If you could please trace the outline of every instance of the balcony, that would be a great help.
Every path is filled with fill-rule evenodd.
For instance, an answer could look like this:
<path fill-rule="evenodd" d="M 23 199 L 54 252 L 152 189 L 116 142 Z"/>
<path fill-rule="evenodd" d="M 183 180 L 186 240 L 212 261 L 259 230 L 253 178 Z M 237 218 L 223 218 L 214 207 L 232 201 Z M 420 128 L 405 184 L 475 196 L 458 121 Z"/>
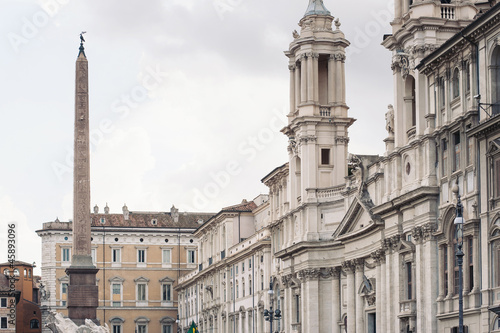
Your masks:
<path fill-rule="evenodd" d="M 440 9 L 441 11 L 441 18 L 444 19 L 455 20 L 455 8 L 450 6 L 443 5 L 442 4 Z"/>
<path fill-rule="evenodd" d="M 226 254 L 225 250 L 221 251 L 221 260 L 225 258 Z"/>
<path fill-rule="evenodd" d="M 320 106 L 320 116 L 326 117 L 330 117 L 331 115 L 331 108 L 328 106 Z"/>
<path fill-rule="evenodd" d="M 399 318 L 406 317 L 410 317 L 415 316 L 416 312 L 416 301 L 414 300 L 408 300 L 404 301 L 400 301 L 400 312 L 398 316 Z"/>

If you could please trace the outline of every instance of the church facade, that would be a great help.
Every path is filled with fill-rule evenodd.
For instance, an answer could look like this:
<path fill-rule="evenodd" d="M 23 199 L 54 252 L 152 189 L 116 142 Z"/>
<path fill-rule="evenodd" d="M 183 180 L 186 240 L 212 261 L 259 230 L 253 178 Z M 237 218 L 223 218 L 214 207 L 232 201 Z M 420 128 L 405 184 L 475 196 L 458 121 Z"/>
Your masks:
<path fill-rule="evenodd" d="M 257 218 L 262 212 L 258 206 L 251 210 L 255 221 L 247 220 L 254 234 L 231 240 L 233 249 L 245 247 L 247 239 L 256 241 L 243 252 L 221 253 L 220 244 L 213 256 L 201 254 L 204 244 L 220 228 L 222 219 L 213 218 L 197 230 L 199 268 L 179 279 L 178 293 L 189 298 L 178 301 L 181 327 L 195 321 L 204 332 L 270 332 L 270 324 L 262 314 L 272 306 L 280 311 L 273 321 L 273 332 L 458 332 L 459 268 L 456 257 L 457 239 L 455 220 L 457 202 L 463 203 L 464 225 L 460 240 L 463 244 L 463 294 L 464 324 L 467 332 L 500 332 L 500 119 L 500 5 L 493 1 L 396 0 L 392 34 L 384 36 L 382 45 L 391 52 L 395 99 L 385 115 L 387 124 L 386 152 L 381 156 L 348 154 L 348 130 L 355 120 L 350 117 L 345 94 L 345 50 L 350 45 L 335 19 L 320 0 L 311 0 L 288 51 L 290 78 L 290 104 L 289 123 L 281 132 L 289 138 L 287 163 L 275 169 L 261 180 L 269 189 L 266 219 Z M 253 259 L 262 257 L 264 275 L 252 275 L 251 285 L 232 280 L 236 273 L 230 268 Z"/>

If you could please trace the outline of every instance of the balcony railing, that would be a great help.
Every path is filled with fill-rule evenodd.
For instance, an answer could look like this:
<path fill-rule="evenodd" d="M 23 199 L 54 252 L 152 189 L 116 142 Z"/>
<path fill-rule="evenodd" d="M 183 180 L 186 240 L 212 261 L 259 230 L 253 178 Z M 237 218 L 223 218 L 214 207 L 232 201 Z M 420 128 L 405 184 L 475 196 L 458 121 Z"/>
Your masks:
<path fill-rule="evenodd" d="M 455 18 L 455 7 L 441 6 L 441 18 L 446 19 L 454 20 Z"/>
<path fill-rule="evenodd" d="M 221 250 L 221 260 L 225 258 L 226 254 L 224 249 L 222 252 Z"/>
<path fill-rule="evenodd" d="M 300 206 L 301 202 L 301 196 L 298 196 L 297 198 L 297 202 Z"/>
<path fill-rule="evenodd" d="M 331 113 L 331 108 L 328 106 L 320 106 L 320 116 L 326 117 L 330 117 Z"/>

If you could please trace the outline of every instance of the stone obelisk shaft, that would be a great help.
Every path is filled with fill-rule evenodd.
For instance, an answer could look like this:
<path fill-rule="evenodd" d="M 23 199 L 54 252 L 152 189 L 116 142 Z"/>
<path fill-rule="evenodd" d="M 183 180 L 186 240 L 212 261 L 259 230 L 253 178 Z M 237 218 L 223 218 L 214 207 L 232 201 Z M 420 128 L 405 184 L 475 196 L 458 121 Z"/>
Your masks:
<path fill-rule="evenodd" d="M 73 256 L 91 256 L 91 226 L 90 203 L 90 170 L 89 147 L 89 105 L 88 82 L 88 64 L 82 45 L 76 63 L 75 111 L 74 164 L 74 196 L 73 241 Z"/>
<path fill-rule="evenodd" d="M 65 270 L 69 278 L 67 309 L 69 318 L 79 325 L 83 325 L 86 318 L 98 323 L 96 312 L 98 304 L 98 287 L 96 283 L 96 274 L 98 270 L 93 264 L 91 254 L 91 229 L 90 196 L 89 125 L 88 63 L 84 52 L 83 37 L 76 63 L 75 115 L 74 162 L 74 200 L 73 239 L 73 253 L 71 266 Z"/>

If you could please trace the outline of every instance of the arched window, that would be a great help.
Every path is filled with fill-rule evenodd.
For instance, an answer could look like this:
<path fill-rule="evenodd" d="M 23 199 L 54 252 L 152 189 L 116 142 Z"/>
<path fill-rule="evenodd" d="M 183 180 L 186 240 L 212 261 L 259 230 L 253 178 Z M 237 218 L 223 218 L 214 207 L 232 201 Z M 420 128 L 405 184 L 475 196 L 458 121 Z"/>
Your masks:
<path fill-rule="evenodd" d="M 10 273 L 9 269 L 5 268 L 3 272 L 4 275 L 10 275 Z"/>
<path fill-rule="evenodd" d="M 406 119 L 406 129 L 408 132 L 408 138 L 414 137 L 415 133 L 414 131 L 410 131 L 416 124 L 416 107 L 415 84 L 415 80 L 412 75 L 408 75 L 405 82 L 405 91 L 404 100 Z"/>
<path fill-rule="evenodd" d="M 24 272 L 24 276 L 26 279 L 27 275 L 27 270 L 25 267 Z"/>
<path fill-rule="evenodd" d="M 460 79 L 459 75 L 460 75 L 458 68 L 455 68 L 453 72 L 452 83 L 453 94 L 453 98 L 456 98 L 460 96 Z"/>
<path fill-rule="evenodd" d="M 40 328 L 39 325 L 39 321 L 36 319 L 32 319 L 30 322 L 30 328 Z"/>
<path fill-rule="evenodd" d="M 500 113 L 500 46 L 497 46 L 494 51 L 492 55 L 491 64 L 491 86 L 492 104 L 494 104 L 492 107 L 492 113 L 495 114 Z"/>

